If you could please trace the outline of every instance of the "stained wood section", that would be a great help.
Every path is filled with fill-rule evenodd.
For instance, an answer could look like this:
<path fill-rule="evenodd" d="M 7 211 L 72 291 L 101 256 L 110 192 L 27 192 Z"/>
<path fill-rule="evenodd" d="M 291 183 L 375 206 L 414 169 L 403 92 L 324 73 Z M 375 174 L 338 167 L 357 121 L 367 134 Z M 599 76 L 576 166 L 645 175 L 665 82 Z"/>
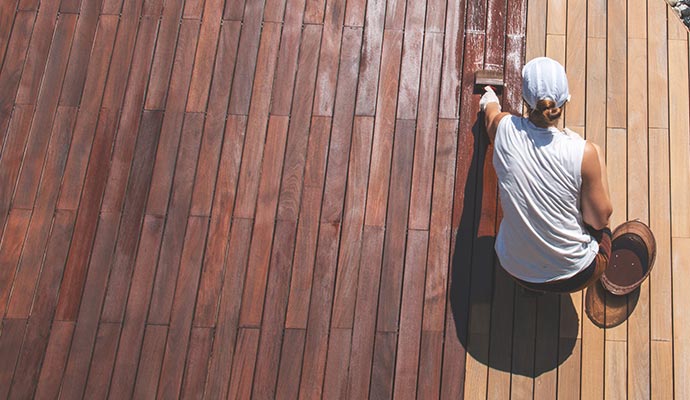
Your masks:
<path fill-rule="evenodd" d="M 688 36 L 662 1 L 605 0 L 346 0 L 7 0 L 0 5 L 0 266 L 0 398 L 449 398 L 688 398 L 689 345 L 686 313 L 690 185 Z M 520 71 L 525 61 L 544 54 L 566 65 L 572 98 L 565 108 L 564 123 L 605 149 L 615 209 L 613 224 L 635 218 L 650 224 L 657 240 L 657 260 L 650 278 L 628 302 L 632 315 L 620 326 L 604 330 L 590 322 L 584 307 L 586 292 L 528 298 L 501 268 L 492 249 L 501 218 L 491 147 L 484 134 L 473 84 L 475 71 L 484 68 L 504 71 L 503 110 L 522 112 Z"/>

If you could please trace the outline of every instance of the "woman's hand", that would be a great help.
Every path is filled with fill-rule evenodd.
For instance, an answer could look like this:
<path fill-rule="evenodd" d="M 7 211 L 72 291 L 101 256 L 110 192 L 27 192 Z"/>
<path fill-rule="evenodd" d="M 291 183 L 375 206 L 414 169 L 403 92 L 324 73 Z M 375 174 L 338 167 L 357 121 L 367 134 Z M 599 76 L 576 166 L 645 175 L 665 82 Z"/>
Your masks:
<path fill-rule="evenodd" d="M 485 92 L 482 96 L 480 100 L 480 108 L 482 112 L 485 112 L 488 104 L 492 103 L 496 103 L 498 106 L 498 110 L 500 113 L 501 109 L 499 100 L 496 94 L 491 86 L 485 86 L 484 88 Z"/>
<path fill-rule="evenodd" d="M 501 112 L 501 108 L 498 97 L 490 86 L 485 86 L 485 91 L 480 100 L 480 108 L 482 112 L 484 112 L 485 125 L 488 137 L 493 144 L 499 121 L 505 116 L 510 114 Z"/>

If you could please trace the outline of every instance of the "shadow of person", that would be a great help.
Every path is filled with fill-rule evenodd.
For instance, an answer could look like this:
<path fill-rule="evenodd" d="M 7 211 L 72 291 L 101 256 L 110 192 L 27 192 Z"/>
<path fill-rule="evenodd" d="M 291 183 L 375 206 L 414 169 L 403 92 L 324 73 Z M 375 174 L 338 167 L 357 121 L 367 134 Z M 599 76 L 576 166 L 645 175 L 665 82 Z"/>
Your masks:
<path fill-rule="evenodd" d="M 459 139 L 459 145 L 464 142 L 472 155 L 466 177 L 459 175 L 455 184 L 464 184 L 461 219 L 456 233 L 452 261 L 450 293 L 450 304 L 458 339 L 468 355 L 478 362 L 491 368 L 523 376 L 534 377 L 555 369 L 570 356 L 576 343 L 579 326 L 579 319 L 570 295 L 547 294 L 535 297 L 526 295 L 500 266 L 494 252 L 495 236 L 498 218 L 496 179 L 492 171 L 491 158 L 492 151 L 483 127 L 483 115 L 478 113 L 476 121 L 471 130 L 472 136 Z"/>

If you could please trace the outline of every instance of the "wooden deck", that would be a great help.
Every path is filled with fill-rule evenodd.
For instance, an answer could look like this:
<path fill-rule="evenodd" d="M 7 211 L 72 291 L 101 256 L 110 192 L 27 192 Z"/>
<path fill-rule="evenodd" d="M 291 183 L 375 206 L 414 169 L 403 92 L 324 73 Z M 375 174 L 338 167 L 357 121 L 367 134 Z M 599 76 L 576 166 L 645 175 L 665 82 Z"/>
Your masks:
<path fill-rule="evenodd" d="M 0 398 L 209 398 L 339 398 L 686 399 L 690 398 L 690 111 L 688 33 L 662 0 L 186 0 L 30 0 L 3 0 L 0 11 Z M 480 68 L 505 68 L 504 110 L 521 111 L 519 76 L 523 61 L 544 54 L 562 61 L 568 71 L 573 99 L 566 109 L 565 124 L 606 148 L 617 223 L 636 217 L 652 225 L 659 251 L 652 276 L 627 300 L 631 315 L 621 326 L 601 330 L 588 319 L 583 308 L 584 292 L 565 296 L 523 297 L 498 265 L 492 248 L 500 214 L 490 148 L 477 120 L 478 96 L 472 94 L 473 72 Z"/>

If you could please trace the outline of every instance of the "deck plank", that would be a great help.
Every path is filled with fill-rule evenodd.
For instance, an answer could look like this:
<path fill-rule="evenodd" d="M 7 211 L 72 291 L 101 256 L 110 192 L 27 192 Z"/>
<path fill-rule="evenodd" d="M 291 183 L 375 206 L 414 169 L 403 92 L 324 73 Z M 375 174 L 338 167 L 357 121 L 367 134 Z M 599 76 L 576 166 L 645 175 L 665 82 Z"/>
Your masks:
<path fill-rule="evenodd" d="M 276 387 L 276 399 L 294 399 L 298 398 L 301 369 L 301 365 L 303 360 L 306 330 L 302 329 L 295 329 L 287 328 L 285 331 L 278 375 L 278 379 Z"/>
<path fill-rule="evenodd" d="M 26 63 L 23 70 L 16 95 L 16 101 L 20 104 L 36 104 L 36 100 L 38 96 L 48 57 L 54 33 L 58 19 L 57 17 L 59 5 L 57 1 L 48 2 L 38 11 L 31 36 L 31 40 L 26 57 Z M 58 52 L 57 56 L 65 57 L 68 55 L 64 52 Z M 75 19 L 73 15 L 70 19 Z"/>
<path fill-rule="evenodd" d="M 352 328 L 354 324 L 355 305 L 358 289 L 358 278 L 360 271 L 360 262 L 363 244 L 363 230 L 367 184 L 369 172 L 371 145 L 373 130 L 373 117 L 356 117 L 353 128 L 346 195 L 344 209 L 344 214 L 336 278 L 336 282 L 332 315 L 332 326 L 339 328 Z"/>
<path fill-rule="evenodd" d="M 323 188 L 325 176 L 326 159 L 332 119 L 323 117 L 314 117 L 310 131 L 307 157 L 306 157 L 304 189 L 294 254 L 294 260 L 302 260 L 302 262 L 293 262 L 293 266 L 287 307 L 286 328 L 295 328 L 306 329 L 307 325 L 310 303 L 311 286 L 314 275 L 320 215 L 321 210 L 319 206 L 323 195 Z"/>
<path fill-rule="evenodd" d="M 220 36 L 223 0 L 209 0 L 204 3 L 203 20 L 201 24 L 190 84 L 190 88 L 185 109 L 188 112 L 202 112 L 206 111 L 208 103 L 207 104 L 213 73 L 213 68 L 216 61 L 216 56 L 219 52 L 218 47 L 221 43 Z M 232 25 L 231 23 L 229 31 L 232 32 Z"/>
<path fill-rule="evenodd" d="M 402 292 L 402 300 L 400 308 L 400 332 L 397 346 L 394 385 L 393 393 L 396 398 L 407 399 L 416 397 L 417 380 L 419 364 L 424 291 L 424 277 L 426 270 L 426 259 L 428 247 L 428 231 L 416 230 L 410 230 L 408 234 Z"/>
<path fill-rule="evenodd" d="M 256 215 L 249 253 L 249 264 L 254 267 L 247 270 L 245 286 L 242 296 L 242 305 L 240 315 L 240 327 L 257 327 L 261 325 L 261 318 L 264 308 L 264 302 L 270 265 L 271 249 L 267 244 L 272 242 L 276 224 L 275 219 L 276 214 L 280 181 L 280 171 L 283 161 L 288 125 L 288 117 L 276 116 L 270 119 L 267 136 L 266 155 L 262 164 L 261 179 L 258 190 L 258 201 Z"/>
<path fill-rule="evenodd" d="M 690 139 L 684 132 L 690 131 L 690 118 L 685 110 L 690 109 L 690 102 L 686 93 L 689 87 L 688 76 L 688 46 L 686 41 L 676 40 L 669 40 L 668 61 L 669 71 L 669 106 L 669 119 L 670 149 L 670 174 L 672 233 L 672 237 L 690 237 L 690 211 L 681 205 L 690 203 L 690 192 L 687 188 L 690 181 L 690 159 L 686 150 L 690 145 Z"/>
<path fill-rule="evenodd" d="M 319 44 L 322 31 L 321 26 L 309 25 L 304 28 L 300 50 L 294 95 L 292 99 L 291 121 L 288 133 L 288 139 L 278 209 L 278 219 L 285 220 L 297 220 L 300 208 L 300 199 L 303 187 L 316 185 L 314 178 L 322 181 L 325 170 L 325 153 L 313 160 L 307 160 L 311 155 L 310 142 L 314 133 L 318 132 L 320 137 L 324 137 L 321 133 L 326 132 L 324 140 L 328 141 L 330 130 L 330 123 L 326 126 L 330 119 L 311 118 L 316 79 Z M 324 166 L 313 171 L 309 167 L 310 163 L 315 161 L 322 162 Z M 309 172 L 316 172 L 317 176 L 311 176 Z"/>
<path fill-rule="evenodd" d="M 118 33 L 112 58 L 111 65 L 131 64 L 131 72 L 128 79 L 119 69 L 109 71 L 102 104 L 103 108 L 116 112 L 121 108 L 115 148 L 108 147 L 112 152 L 112 163 L 102 207 L 105 210 L 113 211 L 122 209 L 136 141 L 136 134 L 142 125 L 143 117 L 148 113 L 142 112 L 148 79 L 147 75 L 151 66 L 158 25 L 157 19 L 143 17 L 137 31 L 137 25 L 125 27 L 135 32 L 128 33 L 122 25 L 118 27 Z M 129 90 L 125 91 L 121 90 L 115 80 L 117 79 L 127 79 Z M 134 42 L 134 33 L 136 33 L 136 46 L 128 41 Z"/>
<path fill-rule="evenodd" d="M 67 65 L 69 50 L 73 38 L 77 17 L 73 14 L 66 14 L 59 17 L 56 24 L 54 37 L 46 64 L 46 72 L 40 87 L 40 97 L 35 101 L 27 102 L 36 105 L 34 116 L 31 127 L 13 200 L 13 207 L 29 209 L 34 206 L 37 190 L 44 165 L 47 148 L 54 121 L 65 71 Z M 17 101 L 21 102 L 19 91 Z"/>
<path fill-rule="evenodd" d="M 649 134 L 647 118 L 648 91 L 646 62 L 647 54 L 647 41 L 643 38 L 628 38 L 628 138 L 627 147 L 628 211 L 627 220 L 637 219 L 649 225 L 650 205 L 650 167 L 649 162 L 653 156 L 649 152 Z M 628 363 L 627 374 L 628 396 L 636 398 L 651 398 L 650 379 L 651 373 L 650 358 L 650 288 L 649 281 L 645 281 L 639 289 L 639 295 L 636 306 L 630 299 L 627 306 L 634 309 L 628 323 Z M 629 5 L 628 25 L 639 31 L 641 26 L 646 36 L 646 10 L 639 4 Z M 643 10 L 642 17 L 639 16 L 640 12 L 631 10 L 639 8 Z M 641 34 L 628 31 L 628 35 L 639 36 Z M 633 19 L 645 18 L 642 22 Z"/>
<path fill-rule="evenodd" d="M 31 308 L 45 252 L 36 250 L 36 248 L 45 249 L 53 222 L 53 217 L 59 189 L 59 182 L 65 165 L 70 136 L 76 114 L 76 109 L 69 107 L 60 107 L 57 112 L 56 119 L 48 146 L 44 169 L 38 191 L 35 207 L 25 240 L 32 245 L 25 248 L 16 273 L 13 286 L 13 292 L 7 308 L 6 315 L 11 318 L 28 318 Z"/>
<path fill-rule="evenodd" d="M 340 225 L 336 223 L 321 223 L 319 227 L 319 239 L 317 248 L 315 265 L 321 265 L 321 269 L 315 267 L 309 306 L 308 320 L 302 374 L 300 382 L 300 399 L 308 399 L 321 397 L 324 392 L 324 379 L 328 342 L 322 339 L 327 336 L 329 331 L 331 313 L 321 310 L 331 310 L 333 299 L 333 293 L 338 246 L 337 241 L 340 230 Z"/>
<path fill-rule="evenodd" d="M 210 220 L 209 235 L 206 245 L 206 250 L 195 314 L 195 326 L 214 326 L 216 322 L 225 265 L 226 255 L 231 224 L 231 220 L 237 185 L 237 178 L 239 173 L 241 153 L 246 125 L 246 117 L 229 116 L 225 128 L 222 150 L 217 172 L 216 190 L 213 195 L 213 206 Z M 202 140 L 195 185 L 199 182 L 199 175 L 204 155 L 204 141 Z M 190 215 L 194 215 L 194 197 L 193 195 Z"/>
<path fill-rule="evenodd" d="M 400 294 L 402 289 L 404 257 L 406 248 L 407 218 L 409 211 L 409 195 L 411 183 L 411 163 L 413 155 L 414 129 L 414 121 L 399 120 L 396 125 L 395 139 L 392 157 L 392 173 L 390 187 L 388 213 L 384 246 L 383 261 L 380 274 L 388 278 L 381 281 L 377 319 L 377 332 L 393 332 L 397 331 L 399 320 Z"/>
<path fill-rule="evenodd" d="M 292 221 L 278 221 L 275 230 L 275 242 L 272 248 L 271 262 L 266 291 L 266 299 L 261 326 L 261 332 L 255 370 L 255 384 L 252 389 L 253 397 L 260 398 L 276 398 L 278 393 L 276 388 L 278 380 L 279 366 L 282 361 L 290 361 L 281 359 L 281 350 L 284 339 L 284 332 L 287 300 L 290 287 L 289 282 L 295 242 L 296 230 L 296 223 Z"/>
<path fill-rule="evenodd" d="M 69 106 L 79 106 L 87 76 L 88 67 L 92 57 L 103 57 L 108 61 L 109 57 L 104 57 L 98 47 L 94 46 L 96 33 L 99 21 L 99 14 L 100 4 L 97 2 L 85 2 L 80 11 L 79 6 L 80 0 L 76 1 L 77 12 L 79 15 L 75 30 L 75 36 L 70 54 L 59 104 Z M 61 5 L 60 13 L 66 12 L 65 7 L 70 7 L 64 0 Z M 103 94 L 100 91 L 98 95 Z"/>
<path fill-rule="evenodd" d="M 118 224 L 120 217 L 119 213 L 103 213 L 99 218 L 99 222 L 94 243 L 93 254 L 90 261 L 78 314 L 68 358 L 64 373 L 61 394 L 76 397 L 83 396 L 98 329 L 101 308 L 107 284 L 108 272 L 116 241 Z"/>
<path fill-rule="evenodd" d="M 116 354 L 121 325 L 118 323 L 105 322 L 100 324 L 97 334 L 94 346 L 92 362 L 89 369 L 84 394 L 84 398 L 105 398 L 109 388 L 111 375 Z"/>
<path fill-rule="evenodd" d="M 408 224 L 410 229 L 429 230 L 431 207 L 431 203 L 435 150 L 437 138 L 437 122 L 442 57 L 443 35 L 434 33 L 427 33 L 424 39 L 424 55 L 422 63 L 421 83 L 419 105 L 419 114 L 415 138 L 415 149 L 413 163 L 412 182 L 410 198 L 410 214 Z"/>
<path fill-rule="evenodd" d="M 94 41 L 94 50 L 89 60 L 83 92 L 79 101 L 79 111 L 72 136 L 67 163 L 63 176 L 62 187 L 58 204 L 58 208 L 76 210 L 89 159 L 89 155 L 93 148 L 95 134 L 99 120 L 99 111 L 102 100 L 115 40 L 117 28 L 117 18 L 112 16 L 101 16 Z"/>
<path fill-rule="evenodd" d="M 314 99 L 313 114 L 321 116 L 333 116 L 333 109 L 336 92 L 338 68 L 338 60 L 340 59 L 341 45 L 343 37 L 343 31 L 345 0 L 335 0 L 326 2 L 325 11 L 322 11 L 323 16 L 323 30 L 319 55 L 318 69 Z M 309 8 L 312 3 L 317 3 L 310 1 L 307 5 L 307 15 L 306 20 L 309 21 Z M 323 3 L 320 8 L 323 10 Z M 315 23 L 322 23 L 321 21 Z"/>
<path fill-rule="evenodd" d="M 150 110 L 163 110 L 166 106 L 166 100 L 168 96 L 169 83 L 174 64 L 174 59 L 177 53 L 176 49 L 178 45 L 178 34 L 181 28 L 180 20 L 182 15 L 183 7 L 183 0 L 168 1 L 164 9 L 160 24 L 160 29 L 157 36 L 154 60 L 150 72 L 149 87 L 146 94 L 145 109 Z M 192 62 L 194 58 L 188 56 L 183 60 Z M 181 99 L 175 99 L 171 96 L 175 102 Z"/>
<path fill-rule="evenodd" d="M 571 95 L 571 99 L 565 111 L 565 125 L 570 127 L 575 126 L 584 126 L 585 122 L 586 74 L 587 67 L 586 60 L 587 5 L 587 1 L 579 0 L 580 1 L 567 1 L 566 59 L 565 65 L 569 81 L 569 91 Z"/>
<path fill-rule="evenodd" d="M 214 190 L 219 174 L 223 169 L 219 164 L 221 157 L 221 148 L 226 145 L 224 141 L 224 132 L 234 126 L 233 121 L 241 121 L 242 117 L 228 116 L 230 123 L 226 123 L 226 113 L 236 58 L 241 23 L 231 21 L 224 23 L 221 27 L 215 66 L 209 94 L 206 117 L 194 190 L 190 215 L 210 215 L 214 196 Z M 190 88 L 194 88 L 194 84 L 190 83 Z M 240 149 L 243 141 L 239 142 Z M 236 190 L 235 185 L 232 190 Z"/>
<path fill-rule="evenodd" d="M 268 124 L 270 97 L 274 74 L 280 36 L 280 26 L 276 23 L 266 23 L 261 40 L 261 44 L 258 55 L 256 80 L 253 89 L 251 113 L 248 120 L 237 194 L 234 216 L 242 218 L 254 218 L 257 196 L 261 158 L 264 152 L 264 145 L 266 138 L 266 128 Z M 248 78 L 238 73 L 236 68 L 233 83 Z M 248 115 L 246 113 L 229 111 L 230 114 Z M 233 107 L 234 94 L 236 89 L 234 87 L 230 107 Z M 239 54 L 244 54 L 241 41 L 239 50 Z"/>
<path fill-rule="evenodd" d="M 41 399 L 55 398 L 59 395 L 61 383 L 74 329 L 74 323 L 69 321 L 55 321 L 51 330 L 50 336 L 43 363 L 41 369 L 34 398 Z"/>
<path fill-rule="evenodd" d="M 157 397 L 163 399 L 179 397 L 182 384 L 185 362 L 187 356 L 194 310 L 194 301 L 196 296 L 203 257 L 204 246 L 208 225 L 207 219 L 203 217 L 190 217 L 186 220 L 188 225 L 185 237 L 185 244 L 182 252 L 175 294 L 171 309 L 168 336 L 165 346 Z"/>
<path fill-rule="evenodd" d="M 163 360 L 168 327 L 159 325 L 147 325 L 145 331 L 139 364 L 137 370 L 136 382 L 134 387 L 133 398 L 155 398 L 161 370 L 162 360 Z"/>
<path fill-rule="evenodd" d="M 179 279 L 180 267 L 180 261 L 184 251 L 186 230 L 190 221 L 188 221 L 196 163 L 198 161 L 203 114 L 185 114 L 185 121 L 181 135 L 181 141 L 177 153 L 174 175 L 167 213 L 167 220 L 162 241 L 148 319 L 149 323 L 167 324 L 170 319 L 176 284 Z M 105 306 L 103 316 L 117 320 L 121 320 L 125 294 L 129 284 L 128 280 L 131 273 L 132 260 L 128 260 L 128 264 L 120 267 L 116 263 L 110 276 L 112 291 Z M 155 167 L 153 167 L 153 176 L 149 175 L 152 190 L 155 177 Z M 146 171 L 151 173 L 151 167 Z M 151 196 L 149 191 L 149 201 Z"/>
<path fill-rule="evenodd" d="M 119 339 L 121 344 L 118 348 L 112 372 L 110 395 L 114 397 L 126 397 L 131 396 L 134 389 L 137 367 L 144 337 L 146 317 L 156 269 L 150 268 L 158 257 L 164 222 L 160 217 L 148 216 L 144 218 L 139 248 L 136 258 L 130 291 L 127 302 L 123 324 Z"/>
<path fill-rule="evenodd" d="M 211 353 L 211 349 L 214 333 L 212 328 L 202 328 L 192 328 L 189 343 L 189 352 L 185 367 L 184 377 L 182 385 L 181 398 L 186 399 L 194 398 L 198 399 L 203 397 L 204 387 L 208 363 Z"/>
<path fill-rule="evenodd" d="M 365 222 L 366 226 L 384 226 L 386 219 L 386 206 L 389 194 L 388 190 L 391 173 L 391 161 L 394 133 L 396 128 L 395 121 L 398 93 L 399 76 L 401 69 L 401 61 L 403 34 L 399 31 L 385 30 L 384 34 L 381 67 L 375 118 L 369 184 L 367 195 Z"/>
<path fill-rule="evenodd" d="M 381 279 L 381 263 L 383 251 L 384 231 L 377 227 L 364 227 L 362 238 L 362 254 L 360 260 L 360 271 L 357 286 L 357 296 L 355 308 L 352 341 L 352 349 L 349 360 L 350 370 L 348 377 L 348 395 L 354 398 L 366 398 L 369 394 L 374 346 L 376 318 L 376 310 Z"/>
<path fill-rule="evenodd" d="M 9 397 L 14 399 L 31 398 L 36 390 L 42 363 L 46 356 L 49 339 L 52 333 L 51 328 L 57 330 L 57 322 L 53 323 L 52 319 L 55 309 L 60 281 L 66 259 L 75 219 L 75 214 L 70 211 L 57 211 L 55 217 L 52 230 L 48 241 L 45 259 L 36 291 L 36 295 L 28 321 L 26 333 L 24 337 L 16 369 L 23 372 L 15 375 Z"/>
<path fill-rule="evenodd" d="M 92 151 L 89 158 L 89 163 L 84 182 L 84 192 L 80 201 L 74 232 L 60 289 L 56 315 L 58 319 L 75 320 L 86 273 L 87 265 L 97 227 L 98 215 L 102 196 L 105 190 L 110 164 L 106 156 L 112 147 L 116 128 L 116 118 L 110 113 L 104 111 L 101 115 L 102 122 L 96 132 Z M 142 129 L 155 129 L 160 126 L 162 116 L 159 112 L 142 116 Z"/>
<path fill-rule="evenodd" d="M 5 56 L 10 35 L 11 34 L 16 15 L 16 12 L 19 0 L 4 2 L 0 10 L 0 65 L 2 65 Z"/>
<path fill-rule="evenodd" d="M 206 396 L 213 398 L 221 398 L 226 397 L 231 376 L 233 359 L 237 342 L 239 314 L 241 297 L 236 294 L 241 292 L 246 274 L 247 260 L 249 249 L 249 241 L 245 239 L 251 236 L 252 220 L 235 220 L 231 229 L 227 253 L 231 255 L 226 262 L 226 274 L 222 288 L 216 327 L 216 338 L 213 343 L 211 360 L 209 362 L 205 391 Z"/>
<path fill-rule="evenodd" d="M 272 95 L 271 110 L 271 115 L 290 115 L 293 97 L 296 73 L 298 66 L 298 57 L 302 31 L 302 25 L 305 2 L 305 0 L 289 0 L 285 11 L 284 22 L 282 12 L 276 22 L 283 22 L 283 26 L 276 70 L 275 82 Z M 279 8 L 268 5 L 266 7 L 267 11 Z M 264 20 L 270 20 L 267 15 Z"/>
<path fill-rule="evenodd" d="M 7 62 L 3 62 L 0 72 L 0 88 L 5 94 L 0 101 L 0 144 L 4 144 L 7 139 L 6 132 L 15 104 L 16 95 L 20 84 L 20 79 L 23 74 L 24 63 L 30 44 L 31 33 L 33 28 L 36 17 L 35 12 L 27 11 L 23 11 L 17 13 L 10 37 L 9 38 L 5 55 Z"/>
<path fill-rule="evenodd" d="M 377 100 L 377 90 L 380 86 L 379 79 L 384 75 L 380 73 L 380 67 L 382 60 L 382 44 L 384 37 L 384 28 L 386 8 L 386 4 L 385 0 L 375 0 L 377 1 L 365 2 L 358 8 L 362 9 L 366 7 L 366 24 L 364 27 L 364 35 L 362 44 L 362 48 L 355 115 L 363 115 L 374 116 L 376 112 Z M 350 14 L 352 1 L 348 1 L 347 7 L 346 25 L 351 26 L 362 26 L 365 18 L 354 17 Z M 357 21 L 361 19 L 362 23 Z"/>
<path fill-rule="evenodd" d="M 2 336 L 0 336 L 0 371 L 0 395 L 7 399 L 11 385 L 22 342 L 26 328 L 26 319 L 4 319 L 2 325 Z"/>
<path fill-rule="evenodd" d="M 686 332 L 690 324 L 687 313 L 683 313 L 681 305 L 686 303 L 689 292 L 688 281 L 683 279 L 677 278 L 688 273 L 688 268 L 690 256 L 690 244 L 688 238 L 678 238 L 674 237 L 672 240 L 673 258 L 673 275 L 676 279 L 673 279 L 673 304 L 675 305 L 673 311 L 673 333 L 674 395 L 680 398 L 690 395 L 690 381 L 681 378 L 686 375 L 690 369 L 687 357 L 684 356 L 690 349 L 688 338 Z"/>
<path fill-rule="evenodd" d="M 0 310 L 2 310 L 2 317 L 5 318 L 5 311 L 15 277 L 25 238 L 30 223 L 31 213 L 29 210 L 16 209 L 10 212 L 8 219 L 7 225 L 3 233 L 2 242 L 0 246 L 0 265 L 2 266 L 0 274 Z"/>
<path fill-rule="evenodd" d="M 672 335 L 672 268 L 670 204 L 669 165 L 669 132 L 664 129 L 650 129 L 649 136 L 649 174 L 656 179 L 650 179 L 649 193 L 650 219 L 650 227 L 654 233 L 657 244 L 657 254 L 654 268 L 650 275 L 650 340 L 655 341 L 672 341 Z M 669 365 L 653 365 L 651 370 L 670 370 Z"/>

